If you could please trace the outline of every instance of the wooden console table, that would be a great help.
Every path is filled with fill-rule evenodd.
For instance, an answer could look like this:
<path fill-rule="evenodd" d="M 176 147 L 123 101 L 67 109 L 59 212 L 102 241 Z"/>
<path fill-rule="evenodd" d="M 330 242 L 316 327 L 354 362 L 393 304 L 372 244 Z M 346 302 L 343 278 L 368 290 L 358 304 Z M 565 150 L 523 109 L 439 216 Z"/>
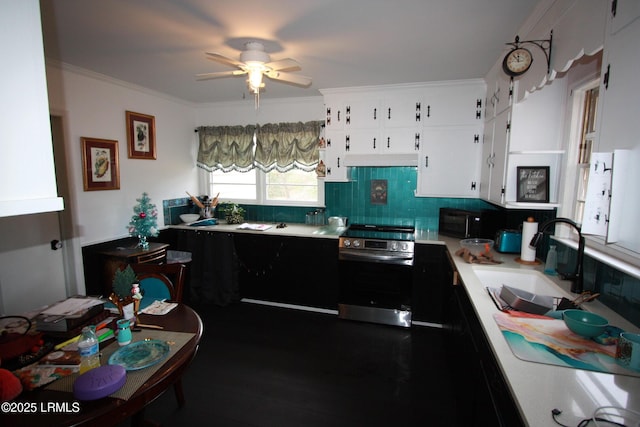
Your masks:
<path fill-rule="evenodd" d="M 166 262 L 167 249 L 169 244 L 164 243 L 150 242 L 148 250 L 143 250 L 138 247 L 120 247 L 98 252 L 103 259 L 103 290 L 105 297 L 111 293 L 114 274 L 117 270 L 125 268 L 127 264 L 146 263 L 156 263 L 158 264 Z"/>

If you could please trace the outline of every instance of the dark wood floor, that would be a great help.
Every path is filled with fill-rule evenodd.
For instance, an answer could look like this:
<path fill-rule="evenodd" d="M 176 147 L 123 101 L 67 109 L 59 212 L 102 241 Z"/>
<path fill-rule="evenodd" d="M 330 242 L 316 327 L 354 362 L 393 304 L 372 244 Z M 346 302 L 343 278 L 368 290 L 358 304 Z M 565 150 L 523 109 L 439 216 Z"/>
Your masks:
<path fill-rule="evenodd" d="M 204 321 L 205 329 L 199 353 L 183 380 L 187 401 L 183 408 L 178 410 L 172 388 L 147 408 L 147 417 L 168 426 L 200 425 L 229 426 L 454 426 L 456 411 L 445 353 L 442 330 L 427 328 L 407 329 L 342 320 L 333 315 L 243 303 L 226 307 L 195 307 Z"/>

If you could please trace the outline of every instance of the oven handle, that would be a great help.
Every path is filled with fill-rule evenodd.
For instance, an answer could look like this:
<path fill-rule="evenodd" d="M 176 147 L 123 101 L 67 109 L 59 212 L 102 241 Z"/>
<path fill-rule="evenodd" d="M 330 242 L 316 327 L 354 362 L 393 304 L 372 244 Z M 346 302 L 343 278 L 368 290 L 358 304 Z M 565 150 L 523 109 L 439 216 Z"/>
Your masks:
<path fill-rule="evenodd" d="M 349 259 L 356 261 L 363 261 L 361 262 L 371 261 L 402 262 L 413 261 L 413 255 L 411 254 L 386 255 L 380 254 L 373 254 L 370 252 L 357 251 L 351 252 L 341 251 L 338 258 L 346 260 Z"/>

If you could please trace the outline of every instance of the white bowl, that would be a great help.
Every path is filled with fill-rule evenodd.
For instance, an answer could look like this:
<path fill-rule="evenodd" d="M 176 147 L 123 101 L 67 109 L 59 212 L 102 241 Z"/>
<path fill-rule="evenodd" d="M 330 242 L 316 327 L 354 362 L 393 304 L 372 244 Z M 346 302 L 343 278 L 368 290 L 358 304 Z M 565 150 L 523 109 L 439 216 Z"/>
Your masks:
<path fill-rule="evenodd" d="M 193 222 L 199 219 L 201 215 L 197 214 L 182 214 L 181 213 L 180 218 L 184 223 L 188 223 Z"/>

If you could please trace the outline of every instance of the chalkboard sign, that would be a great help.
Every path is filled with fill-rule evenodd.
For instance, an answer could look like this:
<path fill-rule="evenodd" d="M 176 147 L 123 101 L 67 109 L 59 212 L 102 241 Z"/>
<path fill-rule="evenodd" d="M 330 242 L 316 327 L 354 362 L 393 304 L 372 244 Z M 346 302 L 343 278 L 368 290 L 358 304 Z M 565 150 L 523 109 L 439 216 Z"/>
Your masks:
<path fill-rule="evenodd" d="M 549 203 L 549 178 L 550 166 L 517 166 L 517 202 Z"/>

